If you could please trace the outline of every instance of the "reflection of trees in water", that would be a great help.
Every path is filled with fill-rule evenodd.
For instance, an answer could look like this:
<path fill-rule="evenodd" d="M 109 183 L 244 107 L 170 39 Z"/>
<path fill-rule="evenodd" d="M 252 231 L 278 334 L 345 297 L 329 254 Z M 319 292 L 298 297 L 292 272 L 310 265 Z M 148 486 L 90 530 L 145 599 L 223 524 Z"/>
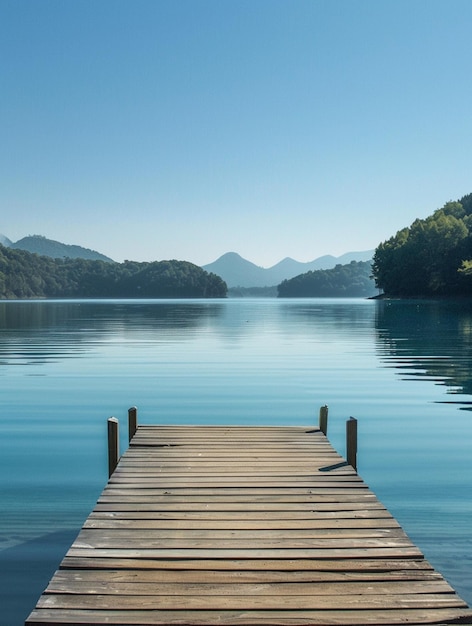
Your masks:
<path fill-rule="evenodd" d="M 430 301 L 424 300 L 378 301 L 376 315 L 377 345 L 386 366 L 398 368 L 404 378 L 417 377 L 428 378 L 448 387 L 448 393 L 472 395 L 472 301 L 463 300 Z M 458 401 L 459 404 L 468 405 L 468 401 Z"/>
<path fill-rule="evenodd" d="M 171 334 L 173 340 L 191 338 L 191 333 L 179 334 L 174 331 L 179 329 L 196 330 L 210 318 L 219 317 L 223 305 L 215 302 L 189 301 L 178 302 L 170 301 L 136 301 L 129 302 L 109 301 L 42 301 L 0 302 L 0 365 L 17 360 L 37 363 L 65 358 L 76 357 L 93 349 L 98 340 L 106 340 L 107 335 L 120 335 L 128 339 L 151 340 Z"/>
<path fill-rule="evenodd" d="M 324 333 L 325 329 L 329 328 L 331 332 L 350 334 L 354 332 L 371 331 L 373 323 L 373 309 L 371 301 L 359 299 L 315 300 L 307 299 L 303 302 L 297 301 L 283 300 L 283 305 L 280 309 L 280 316 L 289 319 L 297 316 L 297 325 L 292 327 L 298 334 L 300 325 L 308 332 L 314 331 L 320 333 Z"/>

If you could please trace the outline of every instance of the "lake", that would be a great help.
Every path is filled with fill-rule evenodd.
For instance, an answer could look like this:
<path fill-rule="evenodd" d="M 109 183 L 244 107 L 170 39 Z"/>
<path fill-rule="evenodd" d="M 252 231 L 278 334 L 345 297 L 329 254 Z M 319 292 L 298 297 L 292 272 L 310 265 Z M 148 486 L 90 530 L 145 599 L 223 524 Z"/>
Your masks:
<path fill-rule="evenodd" d="M 471 301 L 378 301 L 355 299 L 247 299 L 215 300 L 91 301 L 0 301 L 0 496 L 2 505 L 0 521 L 0 626 L 19 626 L 32 609 L 107 481 L 106 420 L 113 415 L 121 421 L 122 451 L 126 447 L 128 407 L 137 405 L 140 423 L 296 425 L 317 425 L 320 405 L 329 405 L 328 437 L 340 454 L 345 454 L 345 421 L 351 416 L 357 417 L 359 436 L 358 471 L 433 564 L 468 603 L 472 604 L 472 311 Z"/>

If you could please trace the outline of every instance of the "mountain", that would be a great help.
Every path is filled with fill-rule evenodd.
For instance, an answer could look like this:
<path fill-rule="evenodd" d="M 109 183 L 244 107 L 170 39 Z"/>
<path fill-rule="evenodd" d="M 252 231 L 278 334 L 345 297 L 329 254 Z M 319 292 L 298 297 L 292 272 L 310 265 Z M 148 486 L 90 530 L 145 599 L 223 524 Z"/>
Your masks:
<path fill-rule="evenodd" d="M 265 286 L 269 283 L 265 282 L 266 270 L 258 266 L 251 262 L 244 259 L 238 254 L 234 252 L 230 252 L 223 255 L 213 263 L 201 267 L 206 271 L 219 275 L 227 283 L 228 287 L 235 286 Z"/>
<path fill-rule="evenodd" d="M 0 233 L 0 244 L 4 245 L 6 247 L 10 247 L 12 243 L 11 240 L 4 235 Z"/>
<path fill-rule="evenodd" d="M 18 249 L 27 251 L 33 253 L 54 258 L 80 258 L 90 260 L 100 260 L 109 262 L 113 262 L 112 259 L 98 252 L 76 245 L 64 244 L 39 235 L 34 235 L 25 237 L 14 243 L 10 243 L 9 247 L 13 249 Z"/>
<path fill-rule="evenodd" d="M 235 252 L 226 253 L 212 263 L 202 266 L 204 270 L 217 274 L 226 282 L 229 288 L 236 287 L 264 287 L 278 285 L 284 280 L 310 271 L 322 269 L 331 269 L 340 264 L 348 264 L 352 261 L 368 261 L 372 259 L 375 250 L 360 252 L 349 252 L 337 257 L 330 255 L 321 256 L 310 262 L 299 262 L 289 257 L 284 259 L 270 268 L 263 268 L 243 258 Z"/>

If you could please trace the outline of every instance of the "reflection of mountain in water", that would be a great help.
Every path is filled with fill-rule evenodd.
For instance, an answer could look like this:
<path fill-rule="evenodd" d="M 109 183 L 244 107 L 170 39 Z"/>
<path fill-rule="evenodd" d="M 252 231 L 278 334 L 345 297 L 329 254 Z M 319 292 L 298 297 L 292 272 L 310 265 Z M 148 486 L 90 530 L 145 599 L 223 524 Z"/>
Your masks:
<path fill-rule="evenodd" d="M 204 301 L 175 301 L 28 301 L 0 303 L 0 366 L 9 363 L 40 363 L 78 357 L 93 350 L 96 342 L 106 340 L 107 335 L 120 336 L 125 340 L 180 340 L 191 337 L 191 333 L 177 333 L 178 329 L 198 329 L 210 318 L 220 316 L 222 304 Z"/>
<path fill-rule="evenodd" d="M 397 368 L 402 379 L 424 377 L 448 387 L 448 393 L 472 395 L 472 301 L 464 300 L 429 301 L 425 300 L 399 301 L 377 301 L 376 329 L 378 349 L 386 366 Z M 462 400 L 456 402 L 464 408 L 472 410 L 472 401 Z"/>

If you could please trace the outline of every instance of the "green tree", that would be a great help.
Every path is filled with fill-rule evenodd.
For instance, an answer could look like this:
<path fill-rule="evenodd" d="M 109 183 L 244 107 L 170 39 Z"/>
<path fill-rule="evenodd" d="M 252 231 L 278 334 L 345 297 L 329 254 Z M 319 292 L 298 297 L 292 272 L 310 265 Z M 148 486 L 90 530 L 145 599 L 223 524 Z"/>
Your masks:
<path fill-rule="evenodd" d="M 371 262 L 357 262 L 353 261 L 346 265 L 337 264 L 334 269 L 311 271 L 283 281 L 277 288 L 279 297 L 368 297 L 374 295 L 375 291 L 374 283 L 371 277 Z"/>
<path fill-rule="evenodd" d="M 404 228 L 387 241 L 380 244 L 375 251 L 373 262 L 373 274 L 378 288 L 383 289 L 386 295 L 399 296 L 458 295 L 471 291 L 466 272 L 461 272 L 462 261 L 472 257 L 472 240 L 471 236 L 472 214 L 472 196 L 465 196 L 463 205 L 461 201 L 449 202 L 425 219 L 416 219 L 409 228 Z"/>
<path fill-rule="evenodd" d="M 138 297 L 159 298 L 179 297 L 184 298 L 225 297 L 227 292 L 226 283 L 218 276 L 206 272 L 201 268 L 185 261 L 165 261 L 150 263 L 140 263 L 127 261 L 121 264 L 99 260 L 69 259 L 54 259 L 20 250 L 6 248 L 0 245 L 0 298 L 65 298 Z"/>

